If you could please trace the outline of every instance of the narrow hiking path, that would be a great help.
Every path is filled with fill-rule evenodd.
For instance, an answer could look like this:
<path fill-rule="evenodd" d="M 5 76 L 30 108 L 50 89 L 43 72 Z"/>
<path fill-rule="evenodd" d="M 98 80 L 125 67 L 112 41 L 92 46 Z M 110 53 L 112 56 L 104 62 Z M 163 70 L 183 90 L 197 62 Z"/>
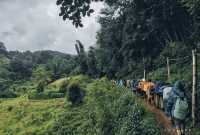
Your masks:
<path fill-rule="evenodd" d="M 156 118 L 157 121 L 159 125 L 163 125 L 165 129 L 163 129 L 163 134 L 161 135 L 177 135 L 175 129 L 173 127 L 171 122 L 167 117 L 163 111 L 157 108 L 151 104 L 150 104 L 144 99 L 139 99 L 145 106 L 148 110 L 155 114 Z"/>

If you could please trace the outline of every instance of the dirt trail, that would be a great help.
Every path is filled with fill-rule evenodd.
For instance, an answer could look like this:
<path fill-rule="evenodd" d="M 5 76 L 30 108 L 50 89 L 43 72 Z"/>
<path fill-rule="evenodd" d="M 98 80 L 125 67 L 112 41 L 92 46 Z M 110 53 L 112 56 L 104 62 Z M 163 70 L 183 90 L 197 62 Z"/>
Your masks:
<path fill-rule="evenodd" d="M 171 121 L 168 120 L 170 119 L 168 119 L 163 111 L 158 109 L 152 105 L 148 103 L 144 100 L 142 100 L 142 101 L 147 109 L 155 114 L 156 114 L 156 118 L 159 125 L 160 125 L 160 124 L 164 126 L 165 130 L 164 128 L 164 132 L 163 135 L 176 135 L 176 132 L 172 125 Z"/>

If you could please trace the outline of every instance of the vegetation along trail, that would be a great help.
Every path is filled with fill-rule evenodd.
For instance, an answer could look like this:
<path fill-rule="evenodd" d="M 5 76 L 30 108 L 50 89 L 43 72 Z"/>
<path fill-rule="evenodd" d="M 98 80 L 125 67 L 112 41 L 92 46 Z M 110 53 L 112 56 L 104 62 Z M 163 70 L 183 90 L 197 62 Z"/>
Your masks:
<path fill-rule="evenodd" d="M 171 122 L 164 113 L 163 111 L 150 104 L 146 101 L 144 99 L 140 99 L 140 102 L 142 102 L 146 108 L 147 109 L 153 113 L 155 114 L 157 122 L 158 122 L 158 125 L 163 125 L 164 127 L 164 129 L 163 134 L 166 135 L 176 135 L 176 133 L 175 129 L 174 129 L 172 124 Z"/>

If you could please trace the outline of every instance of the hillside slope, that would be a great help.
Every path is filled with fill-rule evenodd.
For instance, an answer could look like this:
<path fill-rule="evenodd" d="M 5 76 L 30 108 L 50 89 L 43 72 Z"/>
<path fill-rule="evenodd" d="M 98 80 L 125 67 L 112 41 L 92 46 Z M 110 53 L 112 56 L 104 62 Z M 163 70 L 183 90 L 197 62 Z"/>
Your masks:
<path fill-rule="evenodd" d="M 155 116 L 143 107 L 130 91 L 124 88 L 113 87 L 111 83 L 106 79 L 92 80 L 84 76 L 75 76 L 68 82 L 69 86 L 73 84 L 78 84 L 85 92 L 85 96 L 82 104 L 73 106 L 71 102 L 63 98 L 59 99 L 45 100 L 30 100 L 25 96 L 14 99 L 0 100 L 0 134 L 7 135 L 45 135 L 43 134 L 52 135 L 61 135 L 65 134 L 74 135 L 72 134 L 81 135 L 85 134 L 89 135 L 139 135 L 137 134 L 160 135 L 160 129 L 156 122 Z"/>
<path fill-rule="evenodd" d="M 64 104 L 64 100 L 62 99 L 44 100 L 32 101 L 34 100 L 29 100 L 25 97 L 20 97 L 22 98 L 13 99 L 1 100 L 0 103 L 0 134 L 3 135 L 31 135 L 35 134 L 40 135 L 44 135 L 49 128 L 50 128 L 56 117 L 60 113 L 64 110 L 63 106 Z"/>

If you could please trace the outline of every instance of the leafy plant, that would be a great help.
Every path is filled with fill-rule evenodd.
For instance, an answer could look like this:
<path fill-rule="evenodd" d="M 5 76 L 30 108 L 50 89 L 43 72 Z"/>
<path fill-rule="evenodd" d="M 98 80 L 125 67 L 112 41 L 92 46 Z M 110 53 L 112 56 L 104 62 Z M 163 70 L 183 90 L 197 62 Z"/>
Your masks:
<path fill-rule="evenodd" d="M 83 101 L 85 94 L 84 90 L 81 89 L 79 85 L 74 83 L 75 84 L 72 84 L 69 86 L 67 96 L 68 94 L 68 99 L 73 105 L 77 105 L 83 102 Z"/>

